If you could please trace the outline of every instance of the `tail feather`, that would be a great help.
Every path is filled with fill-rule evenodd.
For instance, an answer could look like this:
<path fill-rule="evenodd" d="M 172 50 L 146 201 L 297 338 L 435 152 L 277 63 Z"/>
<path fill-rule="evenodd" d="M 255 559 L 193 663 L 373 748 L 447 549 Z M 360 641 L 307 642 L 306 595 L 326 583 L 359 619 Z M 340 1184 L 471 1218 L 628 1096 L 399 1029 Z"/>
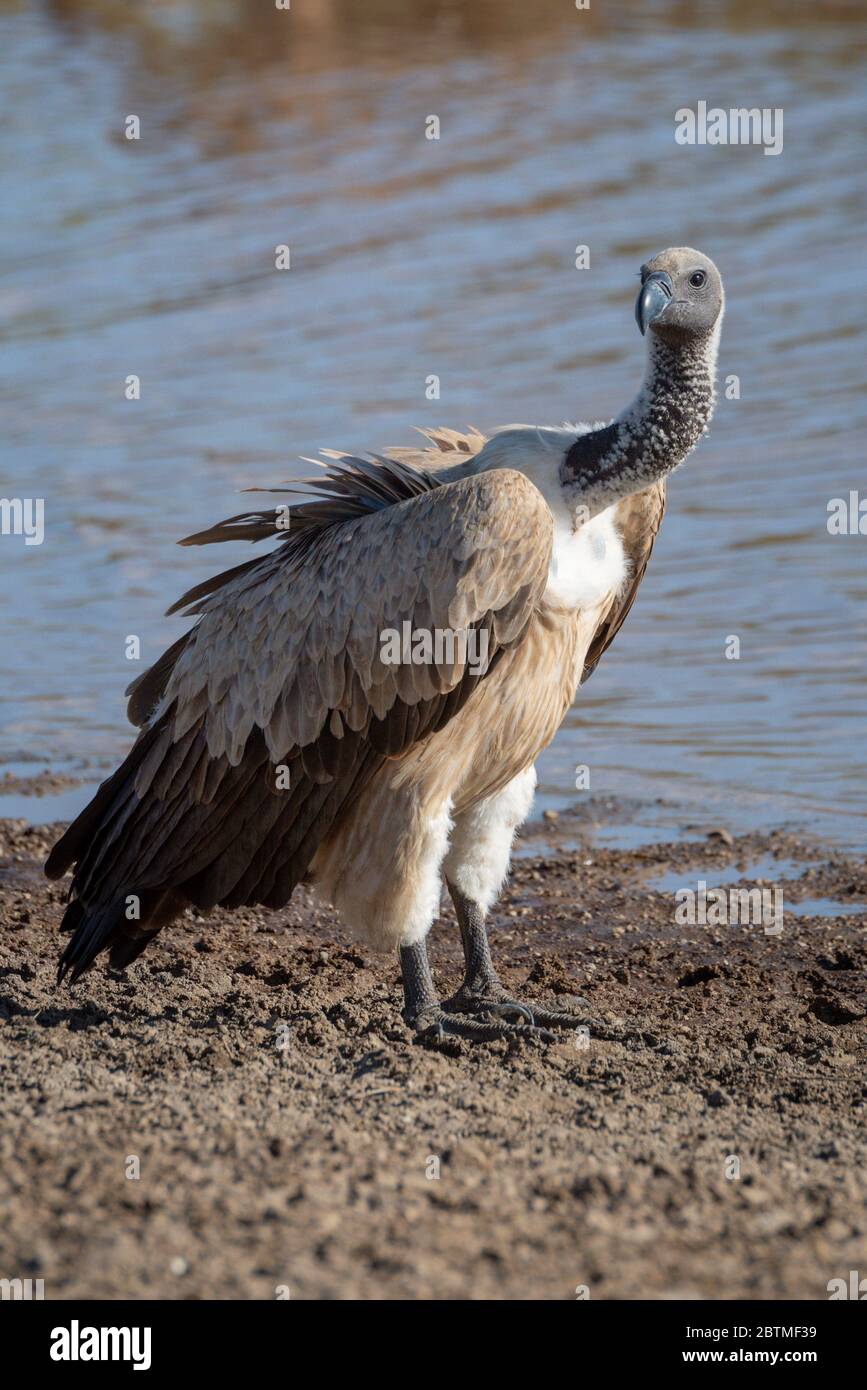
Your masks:
<path fill-rule="evenodd" d="M 63 952 L 58 967 L 58 985 L 69 974 L 70 983 L 74 984 L 91 966 L 99 953 L 108 948 L 110 965 L 121 970 L 138 956 L 161 929 L 183 909 L 184 902 L 176 893 L 163 890 L 148 890 L 138 893 L 133 890 L 105 907 L 90 911 L 77 899 L 68 904 L 60 929 L 73 933 Z M 127 915 L 131 899 L 135 899 L 138 915 L 131 918 Z"/>
<path fill-rule="evenodd" d="M 79 909 L 79 920 L 72 927 L 73 933 L 62 954 L 58 965 L 57 980 L 59 985 L 69 973 L 70 981 L 73 985 L 91 965 L 100 951 L 110 940 L 124 919 L 125 900 L 120 900 L 107 907 L 89 913 L 76 902 L 70 904 L 60 929 L 70 930 L 65 921 L 74 907 Z"/>
<path fill-rule="evenodd" d="M 118 938 L 111 947 L 109 957 L 109 963 L 112 969 L 123 970 L 142 953 L 159 932 L 160 928 L 156 927 L 151 930 L 144 931 L 136 936 L 129 935 Z"/>

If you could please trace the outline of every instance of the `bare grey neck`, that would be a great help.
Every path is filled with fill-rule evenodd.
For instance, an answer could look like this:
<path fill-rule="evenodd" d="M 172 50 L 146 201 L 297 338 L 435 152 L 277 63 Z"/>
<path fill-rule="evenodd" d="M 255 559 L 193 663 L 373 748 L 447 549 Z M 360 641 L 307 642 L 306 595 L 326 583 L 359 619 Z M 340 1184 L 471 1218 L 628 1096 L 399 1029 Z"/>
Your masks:
<path fill-rule="evenodd" d="M 564 458 L 560 473 L 565 499 L 579 522 L 588 520 L 618 500 L 645 489 L 680 465 L 695 447 L 711 420 L 715 399 L 715 379 L 718 336 L 717 330 L 679 344 L 667 343 L 656 335 L 649 336 L 647 369 L 642 389 L 632 404 L 610 424 L 580 436 Z"/>

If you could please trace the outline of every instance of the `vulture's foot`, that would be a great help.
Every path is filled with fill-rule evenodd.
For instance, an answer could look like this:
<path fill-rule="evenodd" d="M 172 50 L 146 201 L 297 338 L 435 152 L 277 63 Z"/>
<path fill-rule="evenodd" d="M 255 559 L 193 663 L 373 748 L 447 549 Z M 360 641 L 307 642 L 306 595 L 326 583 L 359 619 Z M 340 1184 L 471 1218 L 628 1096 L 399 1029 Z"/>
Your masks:
<path fill-rule="evenodd" d="M 625 1037 L 600 1021 L 585 1014 L 576 1014 L 568 1011 L 546 1009 L 533 1002 L 515 999 L 495 975 L 471 986 L 465 981 L 453 996 L 443 1002 L 442 1008 L 448 1012 L 472 1015 L 520 1015 L 526 1023 L 542 1031 L 554 1029 L 577 1030 L 587 1028 L 591 1035 L 609 1040 L 624 1041 Z M 588 1001 L 576 998 L 575 1003 L 580 1007 L 589 1007 Z M 556 1037 L 552 1032 L 548 1037 Z"/>
<path fill-rule="evenodd" d="M 481 1016 L 516 1014 L 550 1038 L 557 1035 L 549 1030 L 586 1030 L 586 1038 L 617 1042 L 629 1046 L 642 1041 L 643 1035 L 633 1029 L 622 1030 L 608 1025 L 591 1015 L 589 1002 L 582 998 L 574 998 L 575 1006 L 586 1013 L 547 1009 L 530 1002 L 515 999 L 500 981 L 492 962 L 485 924 L 485 914 L 480 906 L 449 882 L 449 889 L 455 905 L 460 930 L 465 961 L 465 976 L 460 988 L 442 1007 L 449 1012 Z"/>
<path fill-rule="evenodd" d="M 538 1024 L 528 1008 L 506 999 L 488 1000 L 483 1007 L 472 1006 L 464 1012 L 470 1016 L 461 1016 L 450 1000 L 441 1005 L 435 990 L 424 944 L 420 943 L 400 949 L 400 954 L 405 996 L 404 1019 L 425 1041 L 443 1041 L 448 1038 L 459 1038 L 478 1043 L 515 1039 L 544 1042 L 555 1041 L 556 1035 Z"/>
<path fill-rule="evenodd" d="M 512 1039 L 550 1043 L 563 1036 L 558 1030 L 586 1030 L 587 1037 L 629 1045 L 642 1038 L 640 1033 L 615 1029 L 592 1017 L 563 1011 L 542 1009 L 511 997 L 492 970 L 470 971 L 458 991 L 447 1000 L 440 1002 L 433 983 L 424 942 L 400 948 L 405 1000 L 403 1018 L 425 1042 L 441 1042 L 452 1037 L 478 1043 Z"/>
<path fill-rule="evenodd" d="M 523 1021 L 529 1010 L 521 1009 L 521 1021 L 513 1023 L 506 1021 L 506 1016 L 516 1012 L 517 1007 L 499 1010 L 497 1006 L 488 1009 L 479 1017 L 466 1017 L 454 1012 L 448 1002 L 441 1005 L 429 1005 L 414 1015 L 404 1014 L 408 1022 L 424 1041 L 438 1042 L 450 1037 L 455 1037 L 478 1043 L 515 1039 L 543 1042 L 556 1041 L 556 1034 L 532 1022 Z"/>

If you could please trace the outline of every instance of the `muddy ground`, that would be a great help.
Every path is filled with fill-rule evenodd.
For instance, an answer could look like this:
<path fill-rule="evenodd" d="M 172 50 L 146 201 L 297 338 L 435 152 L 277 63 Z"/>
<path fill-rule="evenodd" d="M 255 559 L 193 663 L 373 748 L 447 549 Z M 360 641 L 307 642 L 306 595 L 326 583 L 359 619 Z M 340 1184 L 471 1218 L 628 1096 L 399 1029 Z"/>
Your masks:
<path fill-rule="evenodd" d="M 511 988 L 543 1002 L 584 995 L 596 1016 L 627 1040 L 523 1044 L 420 1046 L 403 1027 L 397 963 L 360 947 L 300 889 L 287 911 L 186 916 L 122 977 L 98 967 L 74 990 L 53 988 L 64 885 L 45 883 L 40 864 L 59 828 L 0 821 L 0 1276 L 43 1278 L 46 1298 L 262 1298 L 367 1299 L 571 1299 L 580 1285 L 594 1298 L 827 1298 L 827 1281 L 867 1265 L 867 918 L 865 866 L 791 834 L 731 836 L 704 827 L 693 839 L 628 852 L 593 848 L 586 817 L 562 816 L 544 827 L 548 846 L 530 836 L 495 918 L 493 951 Z M 786 871 L 784 931 L 773 937 L 758 927 L 676 926 L 672 893 L 648 886 L 656 875 L 675 873 L 687 887 L 725 870 L 744 873 L 768 856 Z M 436 975 L 447 990 L 459 981 L 458 935 L 446 910 L 432 937 Z M 840 915 L 812 917 L 792 913 L 799 899 L 838 899 Z"/>

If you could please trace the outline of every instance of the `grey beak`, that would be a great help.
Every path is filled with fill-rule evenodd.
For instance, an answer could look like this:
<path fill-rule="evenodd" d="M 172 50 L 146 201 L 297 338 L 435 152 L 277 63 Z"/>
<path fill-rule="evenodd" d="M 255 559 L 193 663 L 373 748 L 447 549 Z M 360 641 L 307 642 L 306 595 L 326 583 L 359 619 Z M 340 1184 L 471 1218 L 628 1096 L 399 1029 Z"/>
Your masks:
<path fill-rule="evenodd" d="M 635 311 L 636 321 L 643 336 L 652 322 L 657 319 L 671 301 L 673 294 L 672 282 L 667 272 L 657 271 L 648 275 L 643 284 L 636 302 Z"/>

